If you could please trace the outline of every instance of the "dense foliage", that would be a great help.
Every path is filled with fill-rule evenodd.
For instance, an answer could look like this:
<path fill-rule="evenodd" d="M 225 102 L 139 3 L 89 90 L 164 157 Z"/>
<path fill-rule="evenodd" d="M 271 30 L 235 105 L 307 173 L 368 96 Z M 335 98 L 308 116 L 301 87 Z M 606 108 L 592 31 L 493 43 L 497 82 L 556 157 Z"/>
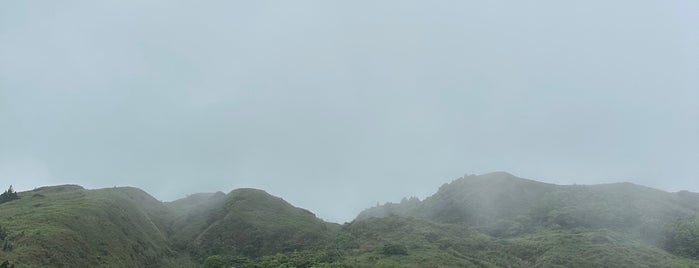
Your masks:
<path fill-rule="evenodd" d="M 672 227 L 669 231 L 667 248 L 672 252 L 678 255 L 699 259 L 699 222 L 698 218 L 693 220 L 684 220 L 678 221 L 672 225 Z"/>

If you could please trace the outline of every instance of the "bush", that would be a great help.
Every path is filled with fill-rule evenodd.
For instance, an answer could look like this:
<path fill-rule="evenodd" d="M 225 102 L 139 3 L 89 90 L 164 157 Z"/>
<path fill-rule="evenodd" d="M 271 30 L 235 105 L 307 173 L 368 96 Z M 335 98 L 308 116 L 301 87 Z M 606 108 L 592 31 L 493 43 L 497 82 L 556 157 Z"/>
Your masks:
<path fill-rule="evenodd" d="M 8 236 L 8 232 L 7 229 L 1 226 L 0 227 L 0 241 L 4 241 L 7 237 Z"/>
<path fill-rule="evenodd" d="M 399 244 L 384 244 L 382 252 L 386 255 L 408 255 L 407 249 L 406 246 Z"/>
<path fill-rule="evenodd" d="M 208 257 L 207 257 L 203 265 L 204 268 L 219 268 L 224 266 L 224 262 L 222 257 L 219 255 L 213 255 Z"/>
<path fill-rule="evenodd" d="M 11 251 L 13 249 L 13 245 L 12 242 L 8 241 L 6 241 L 3 243 L 2 250 L 5 251 Z"/>
<path fill-rule="evenodd" d="M 5 261 L 0 264 L 0 268 L 14 268 L 15 266 L 14 264 L 10 264 L 9 261 L 5 260 L 7 261 Z"/>
<path fill-rule="evenodd" d="M 12 201 L 18 199 L 19 199 L 18 193 L 14 191 L 12 186 L 10 185 L 9 189 L 4 192 L 5 193 L 0 194 L 0 204 Z"/>

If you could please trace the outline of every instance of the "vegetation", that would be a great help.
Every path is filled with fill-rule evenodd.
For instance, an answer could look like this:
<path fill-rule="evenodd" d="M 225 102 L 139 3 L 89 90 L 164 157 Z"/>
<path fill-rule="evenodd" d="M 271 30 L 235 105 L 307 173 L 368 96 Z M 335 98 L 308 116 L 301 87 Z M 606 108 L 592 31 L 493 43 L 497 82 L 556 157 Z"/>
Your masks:
<path fill-rule="evenodd" d="M 97 190 L 86 190 L 81 187 L 72 185 L 44 187 L 31 191 L 20 193 L 21 199 L 0 205 L 0 222 L 5 234 L 3 246 L 8 242 L 9 251 L 0 251 L 0 261 L 7 260 L 18 267 L 39 267 L 56 266 L 85 267 L 108 266 L 152 267 L 161 266 L 175 253 L 168 248 L 167 233 L 167 219 L 161 203 L 139 189 L 131 188 L 112 188 Z"/>
<path fill-rule="evenodd" d="M 437 193 L 421 202 L 410 204 L 408 209 L 404 204 L 389 204 L 372 208 L 360 213 L 356 220 L 361 220 L 372 217 L 385 217 L 393 214 L 421 218 L 444 223 L 464 224 L 496 237 L 514 237 L 551 229 L 608 229 L 662 248 L 668 249 L 668 240 L 673 238 L 668 234 L 679 220 L 699 216 L 699 194 L 687 193 L 669 193 L 628 183 L 621 183 L 589 186 L 577 185 L 562 186 L 549 184 L 518 178 L 506 173 L 500 172 L 477 176 L 468 176 L 442 186 Z"/>
<path fill-rule="evenodd" d="M 4 192 L 1 194 L 0 195 L 0 204 L 12 201 L 18 199 L 19 199 L 18 193 L 14 191 L 12 186 L 10 185 L 9 189 Z"/>
<path fill-rule="evenodd" d="M 6 260 L 1 263 L 0 264 L 0 268 L 14 268 L 15 266 L 14 264 L 10 264 L 10 262 Z"/>
<path fill-rule="evenodd" d="M 399 244 L 390 243 L 384 245 L 382 250 L 383 254 L 388 255 L 408 255 L 408 252 L 406 246 Z"/>
<path fill-rule="evenodd" d="M 240 189 L 227 193 L 196 194 L 173 202 L 161 203 L 141 190 L 129 187 L 89 190 L 73 185 L 45 187 L 25 192 L 5 191 L 16 195 L 15 201 L 0 205 L 0 267 L 346 267 L 699 267 L 699 195 L 687 192 L 669 193 L 627 183 L 590 186 L 560 186 L 517 178 L 506 173 L 494 173 L 480 176 L 468 176 L 442 186 L 436 194 L 422 201 L 412 198 L 371 208 L 361 213 L 355 221 L 341 225 L 322 221 L 309 211 L 295 207 L 283 200 L 257 189 Z"/>
<path fill-rule="evenodd" d="M 699 220 L 695 219 L 693 220 L 688 220 L 678 221 L 672 225 L 672 227 L 669 232 L 668 237 L 667 247 L 669 251 L 678 255 L 692 258 L 699 259 Z"/>

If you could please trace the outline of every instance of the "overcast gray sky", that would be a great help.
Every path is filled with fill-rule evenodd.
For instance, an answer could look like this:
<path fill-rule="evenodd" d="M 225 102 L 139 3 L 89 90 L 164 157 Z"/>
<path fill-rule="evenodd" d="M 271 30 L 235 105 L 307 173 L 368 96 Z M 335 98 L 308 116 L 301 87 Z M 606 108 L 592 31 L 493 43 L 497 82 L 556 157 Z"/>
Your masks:
<path fill-rule="evenodd" d="M 522 177 L 563 184 L 629 181 L 666 190 L 699 190 L 699 1 L 671 1 L 122 1 L 3 1 L 0 5 L 0 188 L 12 184 L 21 191 L 44 185 L 75 183 L 91 188 L 131 185 L 142 188 L 162 200 L 172 200 L 192 193 L 248 187 L 262 188 L 330 221 L 350 221 L 362 208 L 412 195 L 425 198 L 441 185 L 465 174 L 506 171 Z"/>

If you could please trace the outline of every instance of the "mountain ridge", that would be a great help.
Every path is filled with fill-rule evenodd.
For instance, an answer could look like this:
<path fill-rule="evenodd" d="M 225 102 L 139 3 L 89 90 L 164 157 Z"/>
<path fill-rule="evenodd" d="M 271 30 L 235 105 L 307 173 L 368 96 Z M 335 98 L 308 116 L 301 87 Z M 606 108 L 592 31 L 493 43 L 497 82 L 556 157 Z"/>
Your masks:
<path fill-rule="evenodd" d="M 198 193 L 170 202 L 160 202 L 143 190 L 133 187 L 86 189 L 78 185 L 47 186 L 19 193 L 20 199 L 0 204 L 0 260 L 22 267 L 117 266 L 144 267 L 345 267 L 422 267 L 426 266 L 463 267 L 597 266 L 602 267 L 699 267 L 699 222 L 699 194 L 686 191 L 672 193 L 626 182 L 594 185 L 558 185 L 520 178 L 504 171 L 479 175 L 469 175 L 444 184 L 431 196 L 424 199 L 405 198 L 399 203 L 388 203 L 362 211 L 355 220 L 341 225 L 322 220 L 310 211 L 293 205 L 260 189 L 242 188 L 228 192 Z"/>

